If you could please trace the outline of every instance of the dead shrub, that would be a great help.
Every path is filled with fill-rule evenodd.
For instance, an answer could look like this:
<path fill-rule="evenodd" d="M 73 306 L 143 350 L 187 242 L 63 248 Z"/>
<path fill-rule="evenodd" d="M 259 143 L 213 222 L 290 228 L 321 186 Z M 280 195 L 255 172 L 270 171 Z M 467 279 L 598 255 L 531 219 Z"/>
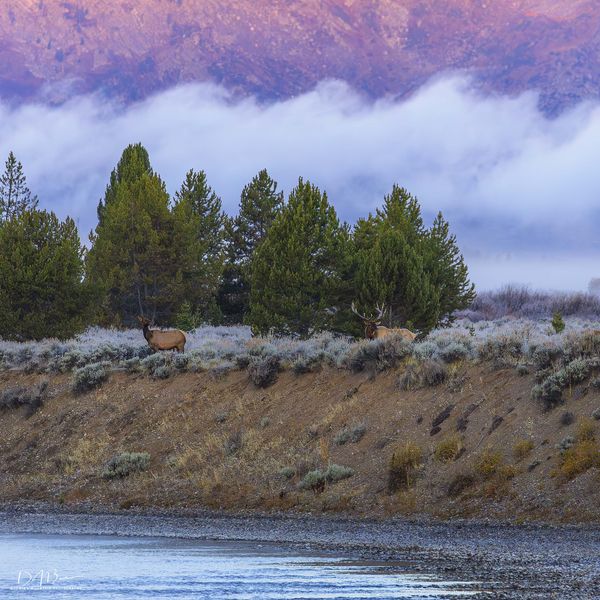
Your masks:
<path fill-rule="evenodd" d="M 414 475 L 422 463 L 422 449 L 413 442 L 407 442 L 405 445 L 395 451 L 392 455 L 389 466 L 388 477 L 388 488 L 391 493 L 395 492 L 401 489 L 410 487 L 414 479 Z"/>
<path fill-rule="evenodd" d="M 576 443 L 562 454 L 561 463 L 559 469 L 559 473 L 564 479 L 571 480 L 593 467 L 600 467 L 600 450 L 596 441 L 592 439 L 585 439 Z"/>
<path fill-rule="evenodd" d="M 469 488 L 475 483 L 475 478 L 472 474 L 466 473 L 459 473 L 449 483 L 447 491 L 447 495 L 452 498 L 458 497 L 460 495 Z"/>
<path fill-rule="evenodd" d="M 480 456 L 475 463 L 475 471 L 486 480 L 496 474 L 503 461 L 502 453 L 487 448 Z"/>
<path fill-rule="evenodd" d="M 463 449 L 463 441 L 461 436 L 456 434 L 448 437 L 441 441 L 436 447 L 434 453 L 435 459 L 441 462 L 445 463 L 453 461 L 459 456 Z"/>
<path fill-rule="evenodd" d="M 534 444 L 532 440 L 528 439 L 523 439 L 516 441 L 513 447 L 513 455 L 517 461 L 519 461 L 526 457 L 534 448 Z"/>

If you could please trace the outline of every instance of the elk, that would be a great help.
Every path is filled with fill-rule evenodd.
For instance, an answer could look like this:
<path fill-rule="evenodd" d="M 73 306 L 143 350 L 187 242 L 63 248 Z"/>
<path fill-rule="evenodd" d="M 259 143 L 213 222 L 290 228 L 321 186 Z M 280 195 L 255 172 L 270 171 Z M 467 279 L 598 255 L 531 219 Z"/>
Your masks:
<path fill-rule="evenodd" d="M 150 347 L 153 351 L 166 350 L 176 350 L 180 353 L 184 351 L 186 340 L 184 332 L 177 330 L 162 330 L 150 329 L 150 321 L 146 318 L 142 316 L 137 317 L 142 326 L 144 336 Z"/>
<path fill-rule="evenodd" d="M 417 336 L 418 335 L 406 329 L 402 328 L 390 328 L 380 325 L 381 321 L 385 312 L 384 306 L 376 305 L 377 315 L 369 317 L 360 314 L 357 310 L 353 301 L 351 306 L 352 312 L 360 318 L 365 323 L 365 337 L 370 340 L 383 338 L 392 335 L 397 335 L 410 342 L 414 341 Z"/>

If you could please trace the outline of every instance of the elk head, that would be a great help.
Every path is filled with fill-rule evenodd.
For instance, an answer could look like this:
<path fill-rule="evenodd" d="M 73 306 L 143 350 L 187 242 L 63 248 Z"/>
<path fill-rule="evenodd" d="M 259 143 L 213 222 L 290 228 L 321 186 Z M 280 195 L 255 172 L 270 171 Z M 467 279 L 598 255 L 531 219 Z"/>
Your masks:
<path fill-rule="evenodd" d="M 385 306 L 376 305 L 377 316 L 371 316 L 361 315 L 356 308 L 353 301 L 351 307 L 352 312 L 360 318 L 365 323 L 365 337 L 371 340 L 377 338 L 377 331 L 385 312 Z"/>
<path fill-rule="evenodd" d="M 147 317 L 141 316 L 137 316 L 138 320 L 143 327 L 147 327 L 148 326 L 151 324 L 151 321 L 146 318 Z"/>

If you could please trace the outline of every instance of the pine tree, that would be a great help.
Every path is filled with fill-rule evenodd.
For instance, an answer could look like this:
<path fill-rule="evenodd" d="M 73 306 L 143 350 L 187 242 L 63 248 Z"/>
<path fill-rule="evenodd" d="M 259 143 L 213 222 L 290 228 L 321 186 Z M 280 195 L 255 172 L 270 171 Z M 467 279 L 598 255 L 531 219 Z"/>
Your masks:
<path fill-rule="evenodd" d="M 348 259 L 348 231 L 338 220 L 335 210 L 328 202 L 326 194 L 310 183 L 300 179 L 298 185 L 291 193 L 287 205 L 282 209 L 269 229 L 264 240 L 256 249 L 251 268 L 251 285 L 249 322 L 256 332 L 296 333 L 303 336 L 330 327 L 335 318 L 344 289 L 344 280 L 343 276 Z"/>
<path fill-rule="evenodd" d="M 457 244 L 456 236 L 450 234 L 448 223 L 439 212 L 425 238 L 426 252 L 426 262 L 431 284 L 439 291 L 439 302 L 440 324 L 446 325 L 452 322 L 455 311 L 467 308 L 476 297 L 474 285 L 469 281 L 468 270 Z"/>
<path fill-rule="evenodd" d="M 130 146 L 125 152 L 115 172 L 118 176 L 111 182 L 109 200 L 102 207 L 102 216 L 91 238 L 92 246 L 88 254 L 87 267 L 89 279 L 103 299 L 100 318 L 106 324 L 135 324 L 137 314 L 143 314 L 162 323 L 168 323 L 181 295 L 182 284 L 177 277 L 180 249 L 175 237 L 175 219 L 169 208 L 169 198 L 162 180 L 150 169 L 129 169 L 125 167 Z M 134 155 L 145 155 L 140 151 Z"/>
<path fill-rule="evenodd" d="M 249 308 L 250 286 L 250 266 L 253 254 L 263 239 L 283 205 L 283 192 L 277 192 L 278 184 L 271 178 L 266 170 L 261 170 L 242 191 L 238 216 L 233 219 L 228 219 L 226 223 L 227 260 L 219 293 L 219 304 L 223 313 L 225 322 L 230 324 L 241 323 Z"/>
<path fill-rule="evenodd" d="M 22 163 L 17 160 L 13 152 L 11 151 L 5 164 L 5 170 L 0 179 L 0 223 L 7 221 L 21 214 L 27 210 L 32 210 L 36 208 L 38 204 L 38 199 L 31 192 L 27 186 L 26 178 L 23 171 Z"/>
<path fill-rule="evenodd" d="M 152 175 L 152 170 L 149 155 L 147 149 L 140 143 L 129 145 L 123 152 L 121 157 L 116 167 L 111 173 L 109 183 L 106 188 L 104 199 L 99 202 L 97 209 L 98 217 L 99 221 L 102 221 L 104 208 L 115 199 L 118 186 L 121 182 L 127 182 L 132 183 L 139 179 L 144 174 Z"/>
<path fill-rule="evenodd" d="M 91 298 L 87 287 L 83 282 L 83 251 L 74 221 L 68 217 L 64 222 L 60 222 L 54 213 L 31 208 L 18 213 L 0 228 L 0 297 L 2 304 L 0 315 L 0 338 L 25 340 L 49 337 L 67 338 L 83 328 L 86 323 Z"/>
<path fill-rule="evenodd" d="M 376 304 L 384 304 L 388 309 L 386 325 L 415 328 L 423 332 L 429 331 L 439 323 L 446 310 L 451 310 L 452 301 L 451 274 L 449 268 L 435 267 L 433 263 L 434 255 L 442 260 L 441 244 L 435 243 L 441 233 L 432 234 L 425 229 L 418 201 L 403 188 L 394 185 L 391 195 L 386 196 L 383 208 L 377 211 L 377 215 L 359 223 L 354 232 L 354 243 L 356 250 L 356 264 L 355 287 L 360 306 L 364 312 L 372 312 Z M 443 298 L 444 290 L 448 294 Z"/>
<path fill-rule="evenodd" d="M 189 170 L 181 188 L 176 194 L 176 199 L 173 211 L 175 222 L 177 244 L 179 249 L 179 276 L 182 286 L 181 302 L 186 302 L 190 305 L 194 314 L 199 314 L 205 322 L 219 322 L 220 316 L 216 300 L 225 262 L 224 243 L 224 229 L 225 217 L 222 211 L 221 200 L 208 184 L 205 172 Z"/>

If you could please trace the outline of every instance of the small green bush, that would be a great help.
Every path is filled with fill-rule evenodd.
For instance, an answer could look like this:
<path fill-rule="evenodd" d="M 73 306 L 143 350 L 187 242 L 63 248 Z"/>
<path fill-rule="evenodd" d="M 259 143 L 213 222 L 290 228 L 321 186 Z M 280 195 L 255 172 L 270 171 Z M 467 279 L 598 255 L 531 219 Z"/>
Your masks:
<path fill-rule="evenodd" d="M 106 362 L 101 362 L 99 363 L 93 363 L 77 369 L 74 372 L 72 387 L 73 391 L 77 393 L 83 393 L 100 386 L 108 379 L 109 373 L 110 363 Z"/>
<path fill-rule="evenodd" d="M 324 477 L 328 483 L 333 483 L 352 477 L 354 474 L 354 470 L 351 468 L 334 464 L 330 464 L 324 473 Z"/>
<path fill-rule="evenodd" d="M 326 482 L 326 478 L 324 473 L 320 470 L 316 470 L 310 471 L 304 476 L 299 485 L 300 488 L 306 490 L 311 490 L 316 493 L 320 493 L 324 490 Z"/>
<path fill-rule="evenodd" d="M 290 467 L 284 467 L 279 471 L 279 475 L 285 479 L 291 479 L 296 476 L 296 471 L 294 468 Z"/>
<path fill-rule="evenodd" d="M 552 319 L 551 323 L 554 330 L 557 335 L 563 332 L 565 328 L 565 324 L 562 316 L 560 312 L 555 312 Z"/>
<path fill-rule="evenodd" d="M 338 445 L 344 445 L 349 442 L 354 443 L 358 443 L 366 433 L 367 429 L 366 425 L 363 422 L 358 424 L 351 427 L 352 428 L 345 427 L 341 430 L 338 433 L 334 438 L 334 443 Z"/>
<path fill-rule="evenodd" d="M 102 474 L 103 478 L 108 479 L 124 478 L 132 474 L 144 471 L 149 467 L 150 461 L 150 456 L 147 452 L 137 453 L 130 453 L 126 452 L 115 456 L 108 462 Z"/>

